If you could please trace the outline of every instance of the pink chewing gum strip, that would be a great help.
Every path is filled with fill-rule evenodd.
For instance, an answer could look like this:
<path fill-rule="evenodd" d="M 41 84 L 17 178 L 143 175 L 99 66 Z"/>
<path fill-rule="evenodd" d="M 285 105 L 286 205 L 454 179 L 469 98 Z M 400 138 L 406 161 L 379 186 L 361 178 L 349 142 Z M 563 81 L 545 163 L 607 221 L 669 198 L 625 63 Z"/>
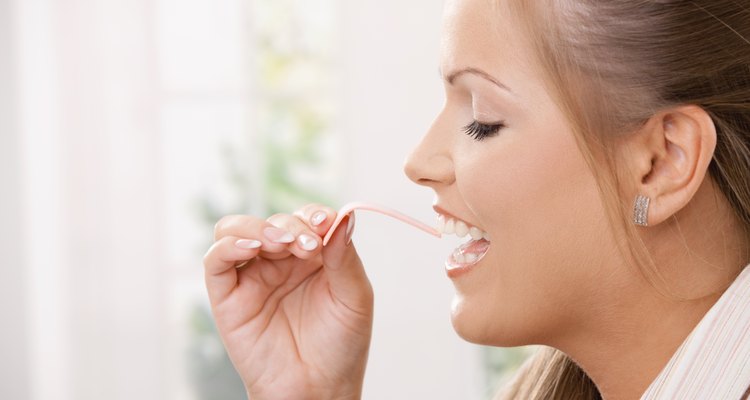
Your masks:
<path fill-rule="evenodd" d="M 411 225 L 441 239 L 441 233 L 434 228 L 404 214 L 389 208 L 373 204 L 360 202 L 353 202 L 347 204 L 340 209 L 333 224 L 329 229 L 323 240 L 323 246 L 327 245 L 328 242 L 338 226 L 346 215 L 356 210 L 366 210 L 378 212 L 394 218 Z"/>

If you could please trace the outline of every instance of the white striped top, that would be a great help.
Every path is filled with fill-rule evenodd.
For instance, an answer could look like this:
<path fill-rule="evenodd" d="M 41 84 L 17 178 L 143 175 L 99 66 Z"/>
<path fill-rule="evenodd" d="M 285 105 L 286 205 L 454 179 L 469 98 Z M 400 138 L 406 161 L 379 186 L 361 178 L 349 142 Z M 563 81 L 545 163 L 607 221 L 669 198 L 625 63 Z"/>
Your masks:
<path fill-rule="evenodd" d="M 746 398 L 750 382 L 750 265 L 748 265 L 709 310 L 681 345 L 664 368 L 643 394 L 640 400 L 669 399 L 717 399 L 738 400 Z"/>

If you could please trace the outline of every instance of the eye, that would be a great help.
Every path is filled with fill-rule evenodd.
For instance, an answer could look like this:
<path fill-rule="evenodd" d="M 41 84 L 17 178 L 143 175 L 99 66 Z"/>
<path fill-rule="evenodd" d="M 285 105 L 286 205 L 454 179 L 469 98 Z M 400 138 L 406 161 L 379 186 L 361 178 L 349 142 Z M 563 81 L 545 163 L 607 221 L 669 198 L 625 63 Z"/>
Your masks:
<path fill-rule="evenodd" d="M 470 124 L 464 127 L 463 129 L 466 134 L 472 137 L 477 141 L 481 141 L 487 137 L 491 137 L 496 135 L 501 129 L 505 127 L 504 123 L 501 122 L 496 124 L 485 124 L 475 121 Z"/>

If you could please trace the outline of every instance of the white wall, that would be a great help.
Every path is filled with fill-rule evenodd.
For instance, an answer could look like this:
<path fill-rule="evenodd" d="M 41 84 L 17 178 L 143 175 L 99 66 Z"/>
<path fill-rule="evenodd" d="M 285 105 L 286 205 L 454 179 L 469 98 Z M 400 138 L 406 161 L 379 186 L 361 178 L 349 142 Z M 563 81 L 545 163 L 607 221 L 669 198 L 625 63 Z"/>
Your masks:
<path fill-rule="evenodd" d="M 409 181 L 402 171 L 403 161 L 429 126 L 443 104 L 443 88 L 437 72 L 442 2 L 431 0 L 364 0 L 355 2 L 342 2 L 342 63 L 343 67 L 342 130 L 347 142 L 349 200 L 372 201 L 404 211 L 427 223 L 434 223 L 436 215 L 431 208 L 434 192 Z M 451 328 L 449 314 L 453 288 L 443 269 L 443 261 L 455 244 L 448 239 L 437 239 L 393 220 L 376 214 L 359 212 L 353 240 L 364 262 L 375 291 L 375 326 L 365 385 L 365 399 L 479 399 L 483 395 L 478 348 L 461 340 Z"/>

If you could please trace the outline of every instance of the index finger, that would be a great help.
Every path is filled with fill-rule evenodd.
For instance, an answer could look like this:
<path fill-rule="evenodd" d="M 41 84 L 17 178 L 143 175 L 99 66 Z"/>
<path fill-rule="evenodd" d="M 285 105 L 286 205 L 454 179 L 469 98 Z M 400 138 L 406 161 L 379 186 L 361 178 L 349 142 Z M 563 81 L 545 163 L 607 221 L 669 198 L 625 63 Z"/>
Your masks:
<path fill-rule="evenodd" d="M 313 204 L 309 204 L 295 211 L 293 214 L 298 217 L 316 234 L 320 237 L 323 237 L 329 230 L 337 216 L 337 212 L 333 208 L 314 203 Z"/>

